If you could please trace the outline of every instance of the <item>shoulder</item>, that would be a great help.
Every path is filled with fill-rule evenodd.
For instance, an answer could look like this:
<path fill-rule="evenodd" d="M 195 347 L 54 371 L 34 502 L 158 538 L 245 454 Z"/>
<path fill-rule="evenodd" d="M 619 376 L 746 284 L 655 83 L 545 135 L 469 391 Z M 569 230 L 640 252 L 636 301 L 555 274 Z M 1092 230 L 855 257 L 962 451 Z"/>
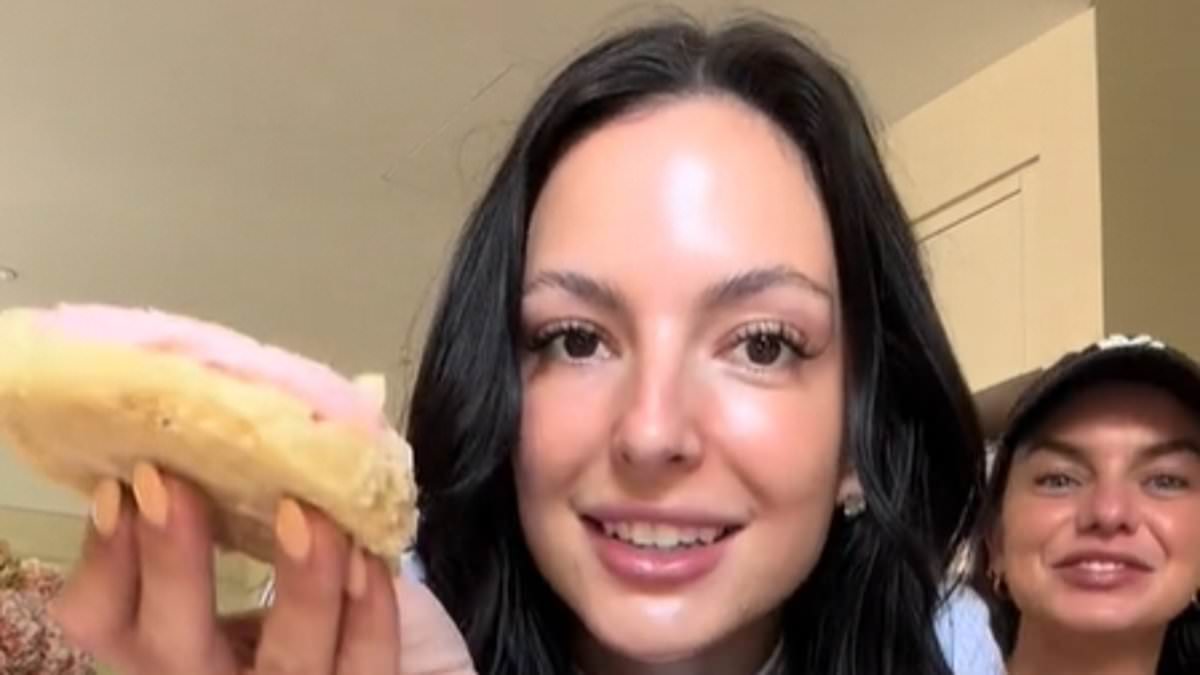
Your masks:
<path fill-rule="evenodd" d="M 991 632 L 989 610 L 981 598 L 971 588 L 959 587 L 949 595 L 938 612 L 935 624 L 938 639 L 946 659 L 955 675 L 995 675 L 1004 673 L 1003 661 L 998 647 Z"/>

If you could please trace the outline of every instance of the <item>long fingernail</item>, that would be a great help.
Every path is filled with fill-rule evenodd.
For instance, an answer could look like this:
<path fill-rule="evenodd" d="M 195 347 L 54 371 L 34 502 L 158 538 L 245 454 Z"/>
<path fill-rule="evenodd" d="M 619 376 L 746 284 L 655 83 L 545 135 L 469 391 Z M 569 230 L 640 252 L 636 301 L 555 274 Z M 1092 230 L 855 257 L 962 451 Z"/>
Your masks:
<path fill-rule="evenodd" d="M 277 537 L 281 548 L 288 557 L 297 562 L 302 562 L 308 558 L 312 543 L 311 532 L 305 516 L 298 503 L 294 499 L 286 498 L 280 502 L 277 512 L 275 527 Z"/>
<path fill-rule="evenodd" d="M 90 514 L 94 528 L 101 537 L 107 539 L 114 534 L 118 526 L 121 508 L 121 488 L 117 481 L 110 479 L 103 479 L 96 486 L 92 495 Z"/>
<path fill-rule="evenodd" d="M 169 507 L 169 498 L 165 485 L 159 472 L 155 467 L 147 463 L 138 463 L 133 472 L 133 490 L 136 501 L 143 516 L 149 523 L 158 527 L 163 527 L 167 523 Z"/>
<path fill-rule="evenodd" d="M 351 597 L 357 599 L 363 597 L 366 591 L 367 579 L 366 561 L 364 554 L 360 548 L 354 546 L 349 559 L 348 568 L 347 591 Z"/>

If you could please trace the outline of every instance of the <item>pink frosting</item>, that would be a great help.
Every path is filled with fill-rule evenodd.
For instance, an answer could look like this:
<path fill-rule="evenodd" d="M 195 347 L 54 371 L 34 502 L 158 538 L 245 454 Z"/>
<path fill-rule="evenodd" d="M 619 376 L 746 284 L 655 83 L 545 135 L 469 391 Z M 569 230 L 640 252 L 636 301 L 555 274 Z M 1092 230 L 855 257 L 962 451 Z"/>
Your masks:
<path fill-rule="evenodd" d="M 311 406 L 315 418 L 336 421 L 373 433 L 381 431 L 387 424 L 382 412 L 351 382 L 327 366 L 274 346 L 262 344 L 247 336 L 216 324 L 150 309 L 140 309 L 101 305 L 64 305 L 39 312 L 38 318 L 42 325 L 76 339 L 127 346 L 186 356 L 214 369 L 243 380 L 277 387 Z"/>

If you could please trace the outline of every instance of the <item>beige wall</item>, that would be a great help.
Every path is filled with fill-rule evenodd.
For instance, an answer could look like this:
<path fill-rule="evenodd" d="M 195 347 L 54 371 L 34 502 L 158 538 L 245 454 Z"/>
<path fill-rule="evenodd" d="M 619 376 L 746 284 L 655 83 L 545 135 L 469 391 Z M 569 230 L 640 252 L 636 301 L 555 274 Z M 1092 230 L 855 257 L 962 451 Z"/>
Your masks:
<path fill-rule="evenodd" d="M 1197 312 L 1200 283 L 1200 191 L 1200 29 L 1200 2 L 1160 0 L 1133 2 L 1126 0 L 1100 0 L 1097 4 L 1097 20 L 1103 211 L 1104 306 L 1106 330 L 1124 332 L 1151 332 L 1200 356 L 1200 317 Z"/>
<path fill-rule="evenodd" d="M 968 80 L 889 127 L 885 140 L 887 162 L 922 242 L 937 301 L 972 389 L 983 390 L 1052 360 L 1068 348 L 1098 338 L 1102 330 L 1102 311 L 1099 144 L 1094 10 L 1087 10 L 976 74 Z"/>

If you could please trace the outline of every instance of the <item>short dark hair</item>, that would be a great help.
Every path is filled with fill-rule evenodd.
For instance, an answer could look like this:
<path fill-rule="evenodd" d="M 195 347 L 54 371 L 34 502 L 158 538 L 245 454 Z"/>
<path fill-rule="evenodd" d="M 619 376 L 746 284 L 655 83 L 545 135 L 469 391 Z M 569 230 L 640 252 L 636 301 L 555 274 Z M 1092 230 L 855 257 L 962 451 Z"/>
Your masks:
<path fill-rule="evenodd" d="M 571 62 L 540 95 L 518 129 L 490 185 L 465 224 L 428 338 L 412 397 L 408 435 L 415 448 L 423 520 L 416 548 L 428 571 L 428 582 L 464 633 L 479 672 L 487 674 L 554 675 L 570 671 L 570 632 L 579 624 L 537 571 L 525 544 L 518 519 L 511 458 L 518 441 L 521 406 L 518 339 L 526 234 L 531 210 L 555 162 L 585 134 L 630 111 L 675 98 L 711 94 L 734 97 L 767 117 L 798 146 L 810 165 L 831 223 L 847 339 L 847 398 L 843 439 L 864 488 L 868 512 L 851 521 L 838 514 L 814 572 L 782 607 L 786 671 L 838 675 L 949 675 L 932 626 L 945 570 L 968 530 L 983 477 L 982 441 L 972 402 L 931 298 L 911 228 L 879 158 L 869 123 L 849 83 L 833 64 L 775 21 L 745 17 L 709 31 L 687 19 L 673 19 L 626 30 L 600 43 Z"/>

